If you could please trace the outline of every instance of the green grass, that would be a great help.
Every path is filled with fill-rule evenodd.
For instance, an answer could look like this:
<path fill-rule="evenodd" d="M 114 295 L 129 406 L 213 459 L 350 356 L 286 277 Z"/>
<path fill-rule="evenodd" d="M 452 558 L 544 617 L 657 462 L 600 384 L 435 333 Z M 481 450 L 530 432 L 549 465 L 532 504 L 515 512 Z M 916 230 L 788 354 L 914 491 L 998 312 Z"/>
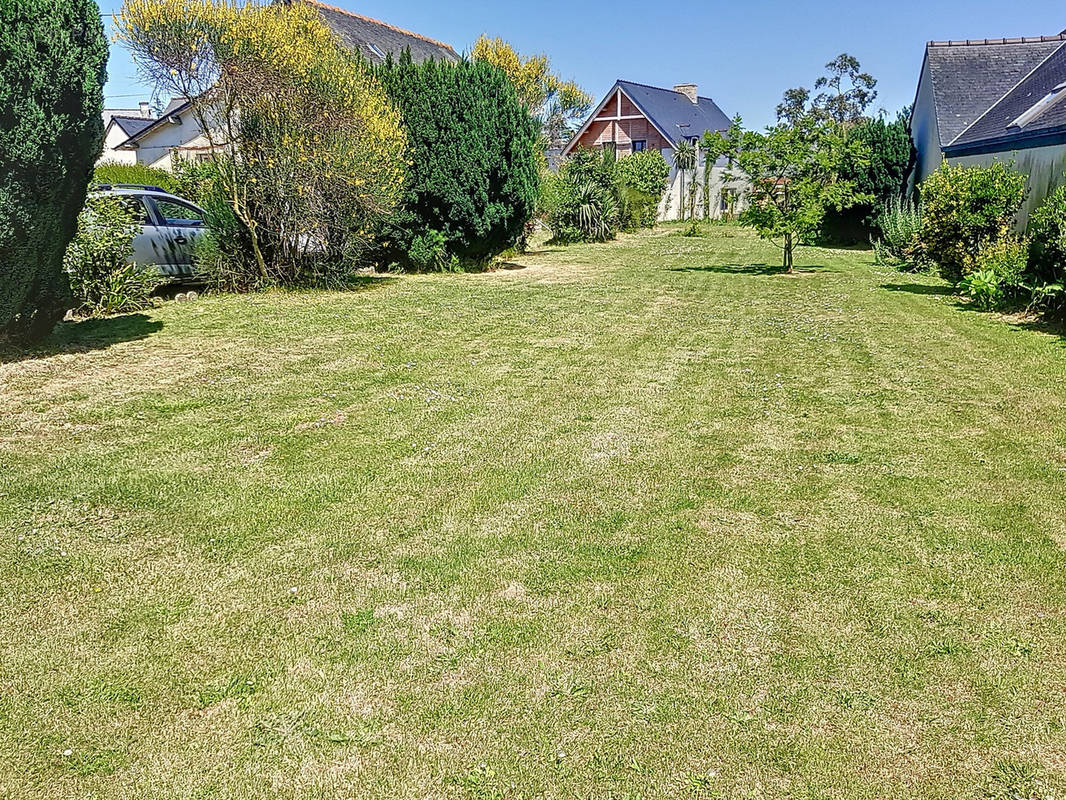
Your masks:
<path fill-rule="evenodd" d="M 935 279 L 891 273 L 862 252 L 802 249 L 797 276 L 774 275 L 777 253 L 738 228 L 716 227 L 700 239 L 681 238 L 674 229 L 606 245 L 542 251 L 494 273 L 368 279 L 359 291 L 208 298 L 118 320 L 65 324 L 38 355 L 0 364 L 0 798 L 760 798 L 1061 797 L 1066 785 L 1066 352 L 1061 336 L 962 308 Z"/>

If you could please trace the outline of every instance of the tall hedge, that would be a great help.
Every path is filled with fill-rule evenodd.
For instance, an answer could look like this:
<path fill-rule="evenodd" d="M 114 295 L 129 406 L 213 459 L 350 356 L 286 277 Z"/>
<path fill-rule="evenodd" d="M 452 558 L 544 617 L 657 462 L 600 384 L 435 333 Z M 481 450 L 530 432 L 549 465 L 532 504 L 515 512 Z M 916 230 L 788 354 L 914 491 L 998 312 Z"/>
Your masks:
<path fill-rule="evenodd" d="M 849 132 L 849 137 L 863 143 L 870 154 L 869 162 L 847 164 L 843 177 L 854 183 L 857 193 L 873 196 L 873 203 L 858 204 L 842 211 L 829 210 L 822 222 L 822 237 L 828 241 L 845 244 L 868 243 L 879 228 L 880 215 L 887 204 L 898 200 L 906 194 L 907 179 L 914 162 L 914 150 L 909 129 L 909 109 L 903 109 L 894 121 L 887 122 L 882 118 L 861 120 Z"/>
<path fill-rule="evenodd" d="M 407 180 L 400 205 L 377 238 L 377 261 L 415 269 L 440 268 L 450 263 L 479 264 L 515 245 L 534 211 L 538 192 L 539 174 L 535 151 L 539 130 L 537 122 L 519 100 L 511 82 L 502 71 L 483 61 L 461 61 L 457 64 L 429 61 L 415 65 L 407 52 L 395 63 L 388 61 L 376 71 L 387 92 L 405 120 L 410 148 Z"/>
<path fill-rule="evenodd" d="M 64 251 L 75 234 L 78 214 L 85 200 L 93 165 L 101 150 L 103 138 L 102 97 L 108 50 L 98 6 L 93 0 L 0 0 L 0 334 L 29 341 L 46 335 L 62 315 L 70 293 L 62 266 Z"/>

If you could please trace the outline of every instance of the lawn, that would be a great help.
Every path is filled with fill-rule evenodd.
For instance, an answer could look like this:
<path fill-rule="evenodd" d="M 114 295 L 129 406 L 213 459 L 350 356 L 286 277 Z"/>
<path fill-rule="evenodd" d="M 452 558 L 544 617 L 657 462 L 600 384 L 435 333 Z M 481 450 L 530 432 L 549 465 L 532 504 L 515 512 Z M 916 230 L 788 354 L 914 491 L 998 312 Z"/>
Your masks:
<path fill-rule="evenodd" d="M 668 229 L 603 245 L 541 250 L 492 273 L 369 278 L 354 292 L 209 297 L 115 320 L 64 324 L 39 354 L 0 360 L 0 798 L 1049 798 L 1066 792 L 1066 342 L 1057 333 L 965 309 L 938 280 L 875 267 L 868 252 L 802 248 L 797 276 L 775 275 L 778 254 L 743 230 L 722 225 L 695 240 Z"/>

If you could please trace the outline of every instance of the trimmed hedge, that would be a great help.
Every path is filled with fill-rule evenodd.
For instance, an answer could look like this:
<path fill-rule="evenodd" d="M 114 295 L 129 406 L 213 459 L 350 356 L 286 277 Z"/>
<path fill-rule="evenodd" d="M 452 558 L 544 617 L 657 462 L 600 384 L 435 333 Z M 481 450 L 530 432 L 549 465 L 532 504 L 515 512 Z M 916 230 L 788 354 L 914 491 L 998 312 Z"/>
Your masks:
<path fill-rule="evenodd" d="M 141 164 L 125 164 L 114 162 L 105 162 L 96 167 L 94 171 L 93 182 L 99 184 L 127 184 L 156 186 L 168 192 L 178 192 L 180 188 L 179 181 L 175 174 L 162 169 L 151 167 Z"/>
<path fill-rule="evenodd" d="M 63 268 L 64 253 L 76 230 L 78 214 L 84 203 L 94 162 L 101 152 L 103 138 L 102 95 L 108 51 L 99 9 L 94 0 L 20 0 L 0 3 L 0 163 L 4 166 L 0 173 L 0 332 L 25 341 L 46 336 L 65 312 L 69 299 L 69 287 Z"/>

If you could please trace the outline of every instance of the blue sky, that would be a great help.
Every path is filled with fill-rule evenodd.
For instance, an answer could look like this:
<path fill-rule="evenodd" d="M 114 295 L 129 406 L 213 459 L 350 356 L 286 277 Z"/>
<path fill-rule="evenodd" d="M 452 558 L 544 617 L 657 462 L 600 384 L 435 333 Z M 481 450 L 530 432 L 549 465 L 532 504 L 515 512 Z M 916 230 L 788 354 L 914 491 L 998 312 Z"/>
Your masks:
<path fill-rule="evenodd" d="M 598 98 L 618 77 L 664 87 L 683 82 L 698 82 L 701 94 L 712 96 L 729 116 L 741 112 L 748 127 L 772 123 L 774 108 L 786 87 L 812 84 L 826 61 L 842 52 L 850 52 L 879 80 L 877 104 L 893 113 L 912 102 L 926 40 L 1054 34 L 1066 28 L 1066 7 L 1058 0 L 891 0 L 882 3 L 877 0 L 760 0 L 656 3 L 616 0 L 612 3 L 581 3 L 552 0 L 518 3 L 483 0 L 444 3 L 439 0 L 333 0 L 333 4 L 445 41 L 460 51 L 467 50 L 481 32 L 504 37 L 525 53 L 546 52 L 562 75 L 573 78 Z M 113 44 L 106 98 L 108 107 L 135 106 L 138 99 L 147 99 L 150 90 L 139 83 L 127 53 Z M 120 0 L 100 0 L 104 13 L 119 9 Z M 683 25 L 674 21 L 684 14 Z"/>

